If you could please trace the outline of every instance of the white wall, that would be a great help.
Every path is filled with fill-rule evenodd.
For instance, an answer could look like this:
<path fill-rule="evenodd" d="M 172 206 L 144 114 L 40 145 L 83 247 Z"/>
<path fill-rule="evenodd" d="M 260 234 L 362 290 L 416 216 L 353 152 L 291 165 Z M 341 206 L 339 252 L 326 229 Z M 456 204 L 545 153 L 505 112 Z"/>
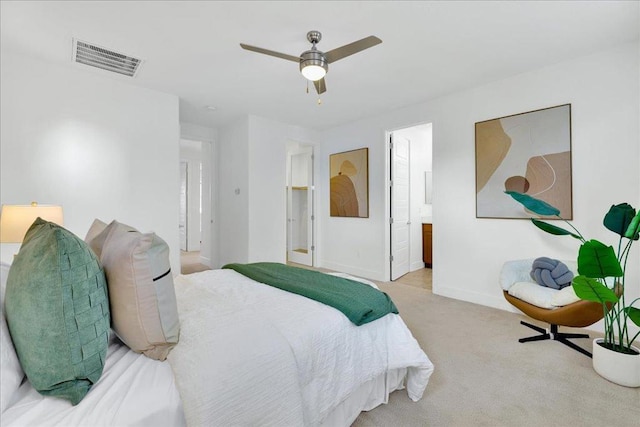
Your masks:
<path fill-rule="evenodd" d="M 286 158 L 287 142 L 291 141 L 310 144 L 315 141 L 315 133 L 309 130 L 254 116 L 249 116 L 220 130 L 218 177 L 219 213 L 219 261 L 217 265 L 223 265 L 230 262 L 258 262 L 263 261 L 286 262 Z M 235 189 L 239 190 L 239 194 L 235 194 Z"/>
<path fill-rule="evenodd" d="M 178 97 L 136 87 L 71 66 L 59 66 L 3 51 L 0 63 L 1 101 L 0 111 L 1 133 L 1 170 L 0 199 L 2 204 L 26 204 L 33 200 L 43 203 L 63 204 L 65 227 L 83 239 L 95 217 L 106 221 L 117 220 L 135 227 L 144 232 L 154 231 L 170 245 L 173 274 L 179 274 L 178 206 L 179 188 L 178 142 L 179 138 Z"/>
<path fill-rule="evenodd" d="M 248 227 L 249 217 L 249 170 L 248 166 L 249 148 L 249 118 L 247 117 L 225 127 L 219 131 L 218 158 L 216 159 L 218 190 L 218 204 L 214 203 L 214 211 L 218 219 L 217 224 L 214 220 L 214 230 L 220 238 L 214 243 L 217 247 L 218 258 L 213 259 L 213 267 L 218 268 L 228 263 L 247 263 L 249 258 L 249 231 Z"/>
<path fill-rule="evenodd" d="M 433 235 L 433 292 L 438 294 L 505 309 L 509 308 L 498 287 L 497 280 L 502 263 L 509 259 L 543 256 L 576 258 L 577 241 L 547 235 L 523 220 L 475 219 L 475 185 L 474 122 L 566 103 L 572 103 L 572 144 L 574 225 L 593 238 L 613 243 L 612 235 L 601 226 L 601 219 L 611 204 L 627 201 L 638 209 L 640 202 L 638 187 L 632 184 L 640 181 L 639 79 L 638 45 L 634 43 L 519 75 L 484 86 L 326 131 L 322 135 L 321 180 L 328 180 L 327 162 L 329 153 L 369 146 L 370 172 L 370 219 L 329 218 L 326 187 L 320 195 L 321 245 L 322 255 L 320 265 L 376 279 L 386 278 L 388 236 L 385 216 L 385 131 L 427 122 L 433 123 L 433 220 L 435 225 Z M 628 289 L 631 296 L 640 296 L 639 249 L 636 245 L 630 258 L 628 279 L 635 289 Z"/>

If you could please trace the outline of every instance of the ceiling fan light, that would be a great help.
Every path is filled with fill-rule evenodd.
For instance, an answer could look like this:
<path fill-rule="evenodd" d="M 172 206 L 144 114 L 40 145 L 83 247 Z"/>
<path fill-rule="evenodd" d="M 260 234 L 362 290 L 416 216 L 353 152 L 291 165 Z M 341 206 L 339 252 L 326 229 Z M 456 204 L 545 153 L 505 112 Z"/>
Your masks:
<path fill-rule="evenodd" d="M 326 74 L 325 68 L 319 65 L 305 65 L 301 70 L 302 75 L 307 79 L 311 81 L 316 81 L 322 79 Z"/>

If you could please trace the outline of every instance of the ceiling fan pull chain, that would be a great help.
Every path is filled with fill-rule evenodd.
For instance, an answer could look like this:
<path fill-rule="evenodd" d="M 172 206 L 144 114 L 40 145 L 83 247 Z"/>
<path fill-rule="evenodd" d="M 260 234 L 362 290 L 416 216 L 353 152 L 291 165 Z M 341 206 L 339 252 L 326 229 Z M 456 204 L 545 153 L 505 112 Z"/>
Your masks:
<path fill-rule="evenodd" d="M 309 80 L 306 80 L 306 92 L 308 95 L 309 91 Z"/>
<path fill-rule="evenodd" d="M 320 97 L 318 97 L 317 103 L 318 105 L 322 105 L 322 101 Z"/>

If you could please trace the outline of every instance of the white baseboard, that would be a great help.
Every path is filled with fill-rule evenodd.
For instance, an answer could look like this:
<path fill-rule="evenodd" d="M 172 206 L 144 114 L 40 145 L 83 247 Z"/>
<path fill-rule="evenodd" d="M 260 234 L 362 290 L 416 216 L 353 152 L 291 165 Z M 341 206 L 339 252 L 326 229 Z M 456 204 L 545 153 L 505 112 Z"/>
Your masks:
<path fill-rule="evenodd" d="M 384 277 L 384 272 L 380 271 L 369 270 L 356 268 L 352 266 L 348 265 L 343 265 L 339 263 L 329 262 L 325 261 L 321 261 L 319 267 L 346 273 L 371 280 L 385 281 Z"/>
<path fill-rule="evenodd" d="M 422 261 L 418 261 L 420 262 L 412 262 L 410 265 L 410 272 L 411 272 L 426 268 L 425 267 L 425 263 Z"/>
<path fill-rule="evenodd" d="M 204 265 L 211 268 L 212 267 L 212 263 L 210 258 L 201 256 L 199 258 L 199 262 Z"/>
<path fill-rule="evenodd" d="M 510 304 L 505 300 L 500 289 L 498 287 L 496 291 L 500 293 L 495 296 L 483 294 L 466 290 L 444 286 L 437 286 L 434 282 L 432 290 L 434 294 L 486 306 L 512 312 L 519 312 Z"/>

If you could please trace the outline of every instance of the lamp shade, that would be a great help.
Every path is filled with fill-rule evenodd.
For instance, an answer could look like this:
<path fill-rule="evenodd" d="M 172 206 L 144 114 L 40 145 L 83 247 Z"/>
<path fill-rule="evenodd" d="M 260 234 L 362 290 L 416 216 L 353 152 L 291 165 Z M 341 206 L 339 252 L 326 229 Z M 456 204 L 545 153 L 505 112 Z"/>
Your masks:
<path fill-rule="evenodd" d="M 318 51 L 314 49 L 301 53 L 300 68 L 301 74 L 307 79 L 311 81 L 317 81 L 323 78 L 326 74 L 328 70 L 328 63 L 322 52 Z"/>
<path fill-rule="evenodd" d="M 326 70 L 322 66 L 316 65 L 308 65 L 301 69 L 302 75 L 307 79 L 311 81 L 316 81 L 322 79 L 326 74 Z"/>
<path fill-rule="evenodd" d="M 57 224 L 63 226 L 63 211 L 61 206 L 55 205 L 39 205 L 34 202 L 30 205 L 3 205 L 0 217 L 0 243 L 21 243 L 28 229 L 38 217 Z"/>

